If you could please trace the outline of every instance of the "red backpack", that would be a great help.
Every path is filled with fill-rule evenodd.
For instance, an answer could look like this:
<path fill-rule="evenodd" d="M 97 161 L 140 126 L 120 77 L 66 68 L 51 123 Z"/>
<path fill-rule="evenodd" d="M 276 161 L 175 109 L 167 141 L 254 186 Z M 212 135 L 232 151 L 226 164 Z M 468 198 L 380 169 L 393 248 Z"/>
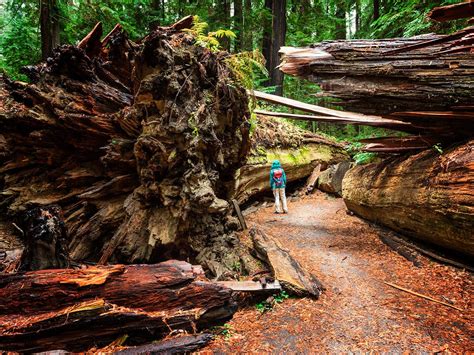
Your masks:
<path fill-rule="evenodd" d="M 281 188 L 283 185 L 283 170 L 279 168 L 280 169 L 277 169 L 273 170 L 273 178 L 272 176 L 275 186 L 275 188 Z"/>

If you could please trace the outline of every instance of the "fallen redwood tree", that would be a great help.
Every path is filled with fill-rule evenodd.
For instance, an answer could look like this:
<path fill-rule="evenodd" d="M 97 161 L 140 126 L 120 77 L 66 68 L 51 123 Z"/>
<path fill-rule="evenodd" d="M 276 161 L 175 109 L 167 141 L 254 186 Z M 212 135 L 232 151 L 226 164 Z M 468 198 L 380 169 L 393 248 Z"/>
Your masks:
<path fill-rule="evenodd" d="M 107 345 L 122 335 L 128 335 L 137 343 L 158 339 L 174 330 L 197 331 L 215 324 L 219 324 L 231 318 L 238 307 L 232 297 L 232 290 L 222 285 L 209 282 L 204 278 L 202 269 L 181 261 L 170 261 L 154 265 L 108 266 L 92 267 L 78 270 L 66 269 L 46 270 L 14 274 L 0 275 L 0 350 L 25 352 L 54 350 L 83 351 L 95 347 Z"/>
<path fill-rule="evenodd" d="M 355 111 L 380 116 L 372 118 L 367 124 L 360 120 L 360 124 L 373 125 L 413 133 L 409 138 L 392 137 L 374 142 L 366 141 L 368 151 L 399 153 L 412 150 L 421 150 L 429 147 L 431 142 L 450 144 L 471 138 L 474 131 L 474 107 L 472 103 L 472 92 L 474 88 L 474 56 L 473 45 L 474 27 L 472 26 L 449 35 L 438 35 L 430 34 L 407 38 L 372 40 L 361 39 L 348 41 L 341 40 L 321 42 L 306 48 L 282 47 L 280 51 L 282 55 L 282 64 L 280 68 L 284 73 L 308 79 L 319 84 L 323 92 L 317 96 L 325 96 L 335 99 L 330 103 Z M 326 118 L 324 121 L 341 122 L 340 118 Z M 317 117 L 300 118 L 318 120 Z M 391 120 L 386 123 L 380 119 Z"/>
<path fill-rule="evenodd" d="M 235 172 L 244 164 L 249 148 L 248 99 L 226 63 L 226 53 L 216 53 L 196 45 L 192 35 L 180 30 L 192 27 L 192 18 L 188 17 L 172 26 L 159 28 L 138 42 L 132 42 L 119 25 L 102 39 L 102 29 L 100 23 L 76 46 L 60 46 L 47 62 L 25 69 L 33 83 L 14 82 L 4 76 L 0 78 L 0 122 L 2 129 L 0 136 L 0 207 L 10 223 L 20 220 L 24 213 L 35 207 L 55 205 L 61 208 L 68 235 L 70 256 L 77 261 L 132 263 L 153 262 L 174 258 L 195 260 L 211 271 L 230 269 L 237 262 L 244 264 L 241 255 L 248 255 L 234 235 L 239 223 L 232 215 L 229 186 L 233 185 Z"/>
<path fill-rule="evenodd" d="M 472 237 L 474 228 L 474 140 L 450 149 L 440 154 L 434 150 L 426 150 L 415 155 L 387 159 L 379 163 L 353 167 L 347 172 L 343 180 L 343 197 L 347 207 L 361 217 L 380 223 L 402 233 L 470 256 L 474 256 L 474 241 Z"/>
<path fill-rule="evenodd" d="M 242 203 L 255 196 L 266 192 L 270 192 L 269 173 L 272 162 L 276 159 L 280 161 L 286 172 L 289 183 L 303 180 L 310 176 L 316 165 L 320 165 L 325 169 L 328 165 L 350 160 L 349 156 L 342 145 L 323 137 L 300 128 L 296 126 L 274 118 L 263 115 L 258 115 L 256 125 L 251 138 L 251 147 L 246 164 L 237 170 L 233 190 L 233 194 L 238 202 Z"/>

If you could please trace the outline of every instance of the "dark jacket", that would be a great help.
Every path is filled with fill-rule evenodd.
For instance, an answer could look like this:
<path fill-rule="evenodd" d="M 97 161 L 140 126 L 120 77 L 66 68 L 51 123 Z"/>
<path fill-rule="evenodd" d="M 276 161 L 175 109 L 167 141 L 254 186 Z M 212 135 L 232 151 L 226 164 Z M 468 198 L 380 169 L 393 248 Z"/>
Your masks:
<path fill-rule="evenodd" d="M 287 178 L 286 180 L 286 175 L 279 161 L 278 160 L 274 160 L 270 171 L 270 185 L 272 190 L 276 189 L 275 182 L 273 179 L 273 171 L 276 169 L 281 169 L 283 172 L 282 176 L 283 184 L 278 188 L 285 188 L 286 186 Z"/>

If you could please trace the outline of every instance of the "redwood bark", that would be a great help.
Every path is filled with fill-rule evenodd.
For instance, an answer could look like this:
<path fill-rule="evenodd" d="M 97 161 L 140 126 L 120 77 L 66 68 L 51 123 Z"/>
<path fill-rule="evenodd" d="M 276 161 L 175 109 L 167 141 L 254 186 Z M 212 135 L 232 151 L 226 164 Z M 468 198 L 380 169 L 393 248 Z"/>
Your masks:
<path fill-rule="evenodd" d="M 57 47 L 60 43 L 59 11 L 56 0 L 40 0 L 40 21 L 41 39 L 42 59 L 45 60 L 52 55 L 53 49 Z"/>
<path fill-rule="evenodd" d="M 347 172 L 343 181 L 343 198 L 348 208 L 363 218 L 379 223 L 405 234 L 470 256 L 474 256 L 474 240 L 472 236 L 474 225 L 474 141 L 470 141 L 440 154 L 433 149 L 423 151 L 415 155 L 384 160 L 384 162 L 354 167 Z"/>
<path fill-rule="evenodd" d="M 182 329 L 191 331 L 230 319 L 236 310 L 236 303 L 231 299 L 232 291 L 221 285 L 211 283 L 203 279 L 202 269 L 181 261 L 169 261 L 164 263 L 153 265 L 145 265 L 94 267 L 78 270 L 54 270 L 30 272 L 19 274 L 0 275 L 0 322 L 2 326 L 0 333 L 0 348 L 4 350 L 23 351 L 44 351 L 58 349 L 74 351 L 84 351 L 94 345 L 103 346 L 125 334 L 134 335 L 135 340 L 161 337 L 174 329 Z"/>

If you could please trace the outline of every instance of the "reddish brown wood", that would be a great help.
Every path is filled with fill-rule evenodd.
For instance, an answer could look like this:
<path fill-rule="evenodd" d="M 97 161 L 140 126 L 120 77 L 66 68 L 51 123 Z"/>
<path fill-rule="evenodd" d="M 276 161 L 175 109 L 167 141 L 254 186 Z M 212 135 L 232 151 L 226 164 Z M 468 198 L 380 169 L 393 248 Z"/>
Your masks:
<path fill-rule="evenodd" d="M 153 265 L 144 265 L 92 267 L 78 270 L 47 270 L 17 274 L 0 275 L 0 348 L 4 350 L 27 351 L 51 350 L 60 348 L 70 350 L 84 350 L 97 343 L 106 344 L 122 334 L 141 334 L 145 339 L 151 335 L 157 337 L 167 333 L 172 329 L 185 329 L 190 330 L 229 319 L 236 310 L 236 306 L 231 297 L 232 290 L 224 286 L 206 281 L 202 273 L 202 269 L 180 261 L 170 261 Z"/>
<path fill-rule="evenodd" d="M 428 18 L 435 21 L 442 22 L 474 16 L 474 2 L 471 0 L 464 0 L 466 1 L 455 4 L 437 7 L 433 8 L 427 15 Z"/>

